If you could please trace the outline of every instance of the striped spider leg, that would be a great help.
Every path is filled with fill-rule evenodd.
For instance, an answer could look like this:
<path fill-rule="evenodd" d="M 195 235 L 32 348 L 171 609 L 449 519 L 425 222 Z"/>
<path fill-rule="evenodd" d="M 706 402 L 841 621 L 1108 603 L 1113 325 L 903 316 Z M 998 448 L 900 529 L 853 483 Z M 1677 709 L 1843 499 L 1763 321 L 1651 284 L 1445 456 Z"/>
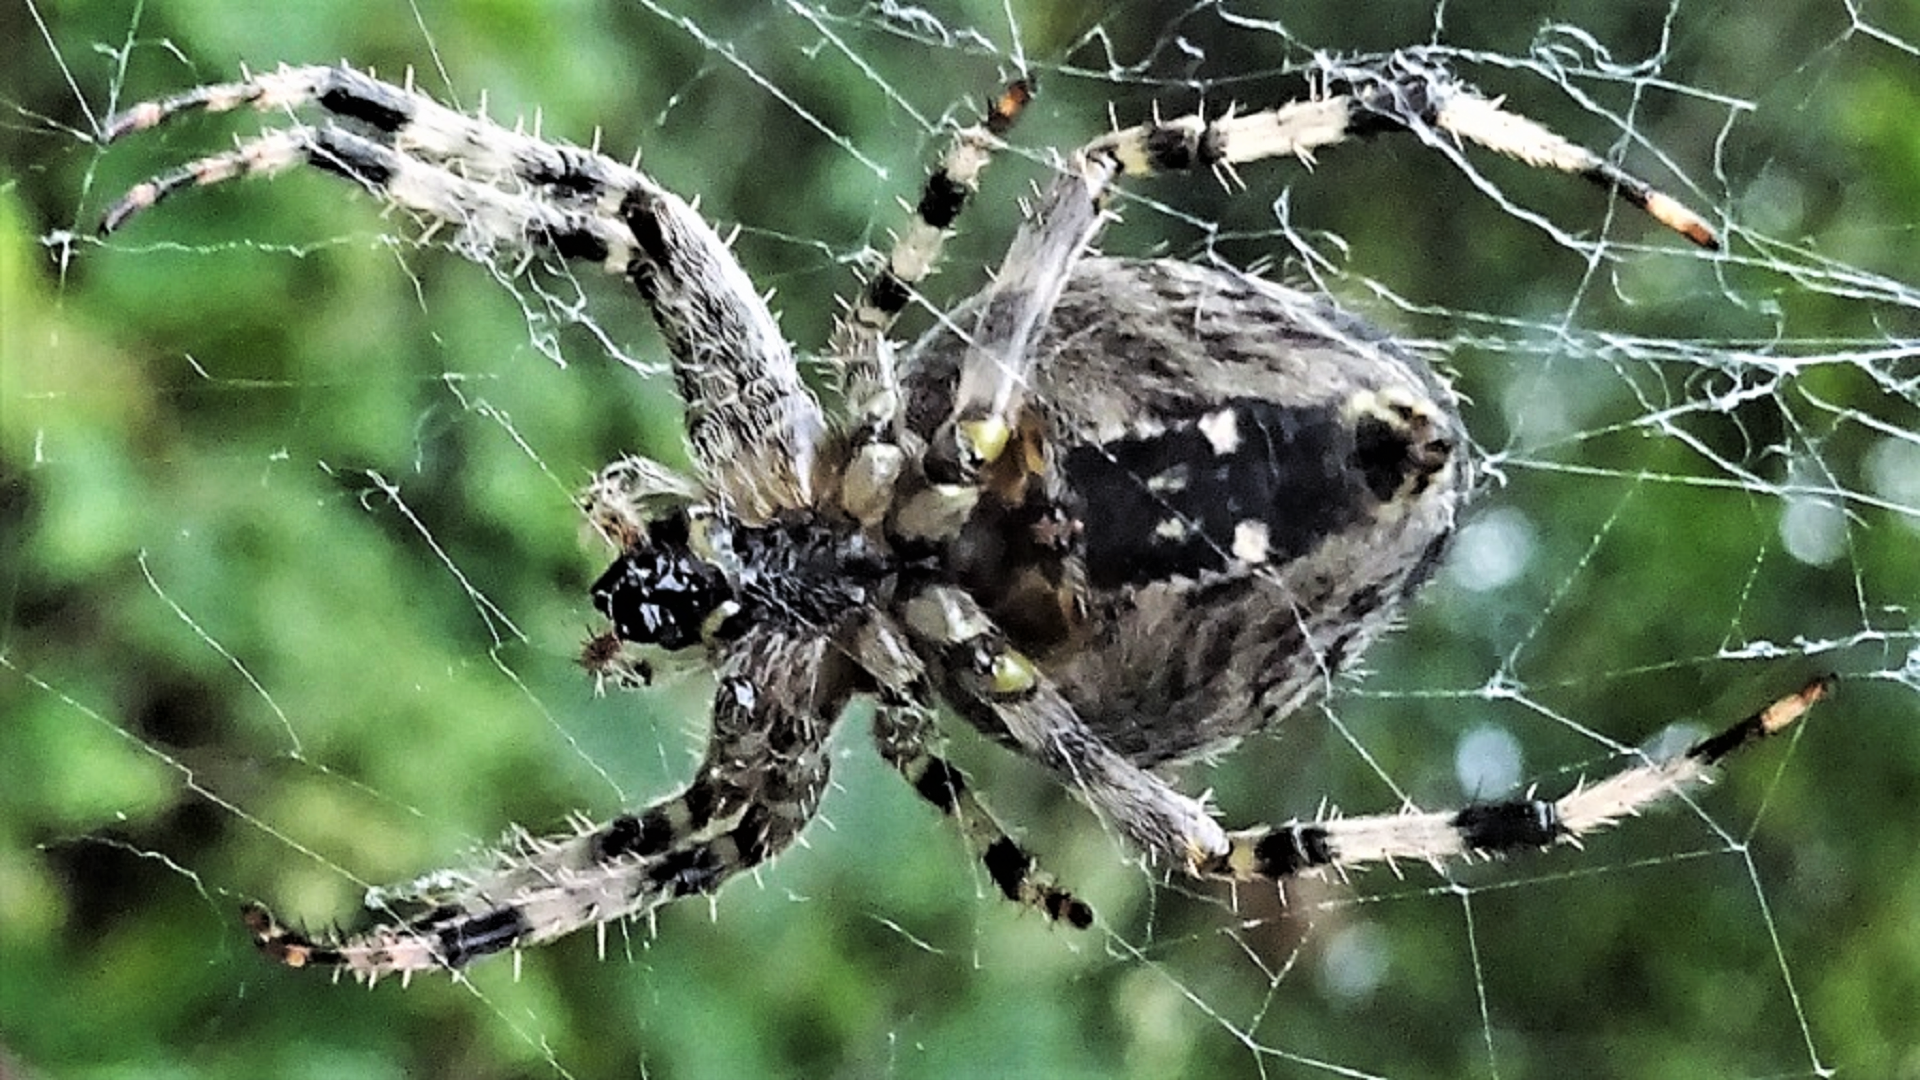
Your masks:
<path fill-rule="evenodd" d="M 828 780 L 827 733 L 847 699 L 850 682 L 825 637 L 796 638 L 779 631 L 756 630 L 737 641 L 719 675 L 708 749 L 694 779 L 682 793 L 565 837 L 519 836 L 483 867 L 436 872 L 406 886 L 378 890 L 368 901 L 381 922 L 341 936 L 315 935 L 279 923 L 262 905 L 248 904 L 242 914 L 262 953 L 290 967 L 322 967 L 366 981 L 425 970 L 456 969 L 505 950 L 543 944 L 579 930 L 650 915 L 663 905 L 684 896 L 710 894 L 731 878 L 760 865 L 788 847 L 817 810 Z"/>
<path fill-rule="evenodd" d="M 236 83 L 199 88 L 156 102 L 142 103 L 106 121 L 101 138 L 109 142 L 156 126 L 191 110 L 223 111 L 245 105 L 264 111 L 323 110 L 323 120 L 276 129 L 138 184 L 104 213 L 100 230 L 108 234 L 181 189 L 307 164 L 352 180 L 389 204 L 458 230 L 447 246 L 478 259 L 533 250 L 594 263 L 629 279 L 652 312 L 674 358 L 675 384 L 687 408 L 687 442 L 702 480 L 737 512 L 756 520 L 810 503 L 813 458 L 825 431 L 824 418 L 767 306 L 716 232 L 688 204 L 639 170 L 578 147 L 556 145 L 447 108 L 413 91 L 343 66 L 286 67 Z"/>

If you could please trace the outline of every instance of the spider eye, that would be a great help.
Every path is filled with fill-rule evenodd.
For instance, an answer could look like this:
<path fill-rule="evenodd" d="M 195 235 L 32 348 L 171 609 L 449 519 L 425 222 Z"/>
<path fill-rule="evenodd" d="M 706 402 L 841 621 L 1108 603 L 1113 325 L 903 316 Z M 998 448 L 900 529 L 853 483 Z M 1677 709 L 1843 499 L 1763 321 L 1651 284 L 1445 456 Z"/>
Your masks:
<path fill-rule="evenodd" d="M 686 548 L 684 528 L 678 533 L 678 543 L 657 531 L 648 542 L 629 547 L 590 589 L 595 607 L 612 622 L 619 639 L 640 644 L 655 644 L 671 650 L 702 643 L 704 631 L 717 628 L 738 605 L 727 582 L 717 568 L 695 556 Z"/>

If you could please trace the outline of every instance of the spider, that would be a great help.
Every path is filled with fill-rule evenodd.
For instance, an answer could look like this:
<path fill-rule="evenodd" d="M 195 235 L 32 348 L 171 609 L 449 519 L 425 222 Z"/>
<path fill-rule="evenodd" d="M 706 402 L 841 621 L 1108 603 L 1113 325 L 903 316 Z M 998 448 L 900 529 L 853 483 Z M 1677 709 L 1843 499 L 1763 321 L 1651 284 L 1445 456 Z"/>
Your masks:
<path fill-rule="evenodd" d="M 251 903 L 243 921 L 270 958 L 362 977 L 447 968 L 649 913 L 680 896 L 709 893 L 788 848 L 815 814 L 828 781 L 827 735 L 854 696 L 871 696 L 878 752 L 927 801 L 958 823 L 999 891 L 1075 928 L 1095 915 L 1007 833 L 937 750 L 938 705 L 1047 768 L 1153 862 L 1195 877 L 1254 883 L 1381 862 L 1495 855 L 1570 842 L 1702 781 L 1729 753 L 1791 725 L 1827 688 L 1819 679 L 1666 761 L 1630 754 L 1617 773 L 1552 800 L 1526 795 L 1438 812 L 1405 811 L 1229 830 L 1161 776 L 1161 767 L 1222 751 L 1321 694 L 1436 570 L 1474 480 L 1469 446 L 1450 386 L 1409 349 L 1318 296 L 1220 266 L 1090 255 L 1120 175 L 1215 172 L 1267 158 L 1299 158 L 1352 137 L 1409 132 L 1432 146 L 1465 142 L 1594 181 L 1705 248 L 1718 245 L 1705 221 L 1647 183 L 1481 95 L 1421 52 L 1319 63 L 1310 97 L 1248 114 L 1156 120 L 1105 135 L 1071 153 L 1017 232 L 992 283 L 903 351 L 888 336 L 1031 91 L 1024 80 L 1007 85 L 980 122 L 957 129 L 892 249 L 836 323 L 823 365 L 841 408 L 830 414 L 810 388 L 751 280 L 707 221 L 635 166 L 497 126 L 345 66 L 292 67 L 139 105 L 106 123 L 110 141 L 197 109 L 321 113 L 138 184 L 104 214 L 106 233 L 180 189 L 303 164 L 348 178 L 382 200 L 454 232 L 448 246 L 478 260 L 536 255 L 598 264 L 630 281 L 662 330 L 685 411 L 692 477 L 638 456 L 602 468 L 581 499 L 587 519 L 615 554 L 590 596 L 605 621 L 580 658 L 601 687 L 645 685 L 658 651 L 699 650 L 718 677 L 704 762 L 678 795 L 551 837 L 516 836 L 488 863 L 369 893 L 369 927 L 331 936 L 292 929 Z"/>

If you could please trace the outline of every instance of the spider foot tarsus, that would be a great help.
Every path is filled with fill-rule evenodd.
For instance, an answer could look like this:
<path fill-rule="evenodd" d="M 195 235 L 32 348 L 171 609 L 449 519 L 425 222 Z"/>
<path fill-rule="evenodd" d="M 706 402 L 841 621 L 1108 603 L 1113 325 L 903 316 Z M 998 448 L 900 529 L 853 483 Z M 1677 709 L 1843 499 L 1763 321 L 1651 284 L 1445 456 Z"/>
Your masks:
<path fill-rule="evenodd" d="M 1312 99 L 1242 114 L 1227 113 L 1212 121 L 1198 114 L 1126 128 L 1090 143 L 1081 153 L 1109 155 L 1130 175 L 1207 170 L 1229 174 L 1236 164 L 1288 155 L 1310 163 L 1316 151 L 1352 138 L 1391 132 L 1444 133 L 1531 165 L 1580 176 L 1615 194 L 1704 249 L 1717 250 L 1721 242 L 1703 217 L 1651 184 L 1536 122 L 1502 107 L 1502 101 L 1485 97 L 1455 76 L 1442 62 L 1415 51 L 1400 51 L 1383 59 L 1349 63 L 1321 59 L 1315 81 L 1320 90 Z"/>
<path fill-rule="evenodd" d="M 370 983 L 391 972 L 406 979 L 415 971 L 460 968 L 474 960 L 506 949 L 524 941 L 532 930 L 520 908 L 504 906 L 476 915 L 449 908 L 438 908 L 402 925 L 381 925 L 359 933 L 316 936 L 280 923 L 263 904 L 243 904 L 240 917 L 264 956 L 289 968 L 324 968 L 351 973 L 356 979 Z"/>
<path fill-rule="evenodd" d="M 1781 698 L 1718 734 L 1699 741 L 1686 751 L 1686 756 L 1710 766 L 1715 765 L 1737 750 L 1776 734 L 1797 721 L 1811 707 L 1830 693 L 1838 679 L 1837 675 L 1825 674 L 1811 680 L 1796 692 Z"/>
<path fill-rule="evenodd" d="M 1728 728 L 1698 741 L 1670 761 L 1642 761 L 1596 782 L 1581 785 L 1555 801 L 1529 797 L 1469 805 L 1454 812 L 1417 812 L 1323 820 L 1249 829 L 1231 834 L 1227 852 L 1200 865 L 1200 875 L 1235 880 L 1276 880 L 1317 869 L 1405 859 L 1432 861 L 1542 849 L 1559 842 L 1573 842 L 1702 782 L 1734 752 L 1786 730 L 1832 689 L 1833 675 L 1816 678 Z"/>
<path fill-rule="evenodd" d="M 241 920 L 252 935 L 259 950 L 271 959 L 288 967 L 299 968 L 310 966 L 338 966 L 345 961 L 337 948 L 332 944 L 316 940 L 303 932 L 279 923 L 265 906 L 257 903 L 246 903 L 240 908 Z"/>
<path fill-rule="evenodd" d="M 1699 215 L 1645 181 L 1527 117 L 1505 110 L 1500 100 L 1483 97 L 1440 64 L 1407 52 L 1396 53 L 1383 64 L 1332 68 L 1333 82 L 1346 84 L 1354 102 L 1354 133 L 1391 129 L 1412 130 L 1416 125 L 1429 126 L 1538 168 L 1550 168 L 1581 177 L 1613 193 L 1701 247 L 1717 251 L 1721 245 L 1711 226 Z"/>

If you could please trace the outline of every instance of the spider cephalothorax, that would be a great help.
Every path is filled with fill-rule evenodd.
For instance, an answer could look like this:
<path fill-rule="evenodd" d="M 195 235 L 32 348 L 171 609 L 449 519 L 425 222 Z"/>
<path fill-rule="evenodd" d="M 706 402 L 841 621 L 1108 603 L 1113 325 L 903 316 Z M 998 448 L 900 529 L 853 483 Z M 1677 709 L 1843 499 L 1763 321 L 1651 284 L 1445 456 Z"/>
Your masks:
<path fill-rule="evenodd" d="M 854 694 L 873 695 L 878 748 L 924 798 L 959 822 L 1002 892 L 1077 927 L 1094 918 L 990 818 L 931 744 L 937 703 L 1051 770 L 1149 857 L 1176 871 L 1229 880 L 1271 880 L 1316 868 L 1527 849 L 1577 837 L 1696 782 L 1733 749 L 1790 724 L 1822 691 L 1816 682 L 1665 763 L 1635 758 L 1616 775 L 1552 801 L 1528 796 L 1446 812 L 1339 818 L 1230 832 L 1152 769 L 1222 749 L 1301 706 L 1375 638 L 1438 563 L 1473 480 L 1469 444 L 1450 389 L 1417 355 L 1320 298 L 1224 267 L 1086 256 L 1118 174 L 1223 169 L 1265 157 L 1300 156 L 1355 135 L 1402 131 L 1469 142 L 1593 180 L 1709 248 L 1715 239 L 1703 221 L 1642 181 L 1479 95 L 1415 53 L 1361 65 L 1322 64 L 1313 99 L 1211 121 L 1194 116 L 1117 131 L 1076 150 L 1014 239 L 992 285 L 899 355 L 886 336 L 1030 90 L 1017 82 L 991 104 L 984 123 L 959 130 L 895 248 L 838 325 L 826 357 L 845 409 L 830 416 L 814 396 L 746 273 L 693 208 L 634 167 L 467 117 L 345 67 L 297 67 L 136 107 L 107 124 L 112 139 L 194 108 L 320 109 L 318 123 L 277 130 L 138 186 L 106 213 L 107 231 L 177 189 L 304 162 L 348 177 L 402 208 L 457 229 L 457 249 L 478 257 L 527 251 L 599 263 L 630 280 L 662 328 L 686 410 L 692 477 L 634 457 L 603 468 L 583 499 L 589 522 L 616 554 L 590 594 L 609 627 L 589 640 L 582 659 L 604 683 L 646 683 L 649 650 L 703 652 L 719 676 L 702 768 L 681 793 L 566 836 L 517 839 L 487 867 L 438 873 L 369 897 L 378 925 L 337 939 L 310 938 L 250 906 L 246 920 L 269 955 L 364 976 L 458 965 L 710 891 L 789 846 L 816 812 L 827 782 L 826 734 Z"/>

